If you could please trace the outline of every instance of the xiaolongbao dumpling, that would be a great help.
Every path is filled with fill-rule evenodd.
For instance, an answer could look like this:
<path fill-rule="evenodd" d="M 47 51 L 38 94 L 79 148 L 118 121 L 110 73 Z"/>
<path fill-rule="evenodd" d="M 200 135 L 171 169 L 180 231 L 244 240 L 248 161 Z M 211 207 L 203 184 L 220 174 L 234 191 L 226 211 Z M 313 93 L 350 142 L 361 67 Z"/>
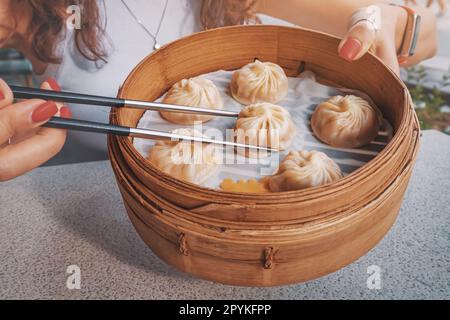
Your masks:
<path fill-rule="evenodd" d="M 261 102 L 277 103 L 283 99 L 288 94 L 288 79 L 284 71 L 279 65 L 268 62 L 261 62 L 257 60 L 253 63 L 250 63 L 234 73 L 232 79 L 230 87 L 231 93 L 236 100 L 245 105 Z"/>
<path fill-rule="evenodd" d="M 211 80 L 200 77 L 195 77 L 197 78 L 184 79 L 174 85 L 169 91 L 163 100 L 163 103 L 196 107 L 216 109 L 223 109 L 223 101 L 219 91 L 215 85 Z M 203 123 L 212 120 L 215 116 L 200 115 L 184 113 L 160 112 L 161 116 L 168 121 L 176 124 L 189 125 L 199 122 Z"/>
<path fill-rule="evenodd" d="M 207 144 L 195 143 L 187 141 L 158 141 L 151 150 L 148 159 L 153 165 L 162 171 L 172 176 L 181 180 L 196 184 L 200 184 L 207 180 L 217 170 L 218 160 L 215 147 L 211 144 Z M 174 131 L 176 134 L 202 137 L 202 134 L 192 129 L 179 129 Z"/>
<path fill-rule="evenodd" d="M 281 107 L 270 103 L 257 103 L 243 108 L 240 113 L 237 121 L 235 130 L 236 142 L 272 148 L 281 150 L 285 150 L 291 143 L 296 133 L 296 128 L 288 111 Z M 259 156 L 258 152 L 254 151 L 249 152 L 237 149 L 240 153 L 245 152 L 246 156 L 255 157 Z"/>
<path fill-rule="evenodd" d="M 272 192 L 276 192 L 293 191 L 307 188 L 320 186 L 337 180 L 343 177 L 343 175 L 338 165 L 324 153 L 315 151 L 301 151 L 299 152 L 290 152 L 288 156 L 283 160 L 276 175 L 267 178 L 267 182 L 269 187 Z"/>
<path fill-rule="evenodd" d="M 314 112 L 311 121 L 312 130 L 318 139 L 332 146 L 346 148 L 358 148 L 371 142 L 378 134 L 380 126 L 380 116 L 379 111 L 374 108 L 365 100 L 359 97 L 351 95 L 345 96 L 336 96 L 318 106 Z"/>

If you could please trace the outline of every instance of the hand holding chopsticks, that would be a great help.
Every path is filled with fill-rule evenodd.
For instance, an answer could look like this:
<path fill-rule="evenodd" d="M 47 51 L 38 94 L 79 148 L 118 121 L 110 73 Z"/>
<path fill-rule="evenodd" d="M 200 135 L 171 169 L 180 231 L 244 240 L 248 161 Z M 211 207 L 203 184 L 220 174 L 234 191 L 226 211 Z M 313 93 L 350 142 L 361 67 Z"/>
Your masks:
<path fill-rule="evenodd" d="M 32 88 L 14 86 L 10 86 L 15 98 L 20 99 L 38 99 L 51 100 L 59 102 L 82 104 L 96 106 L 102 106 L 122 108 L 123 107 L 159 111 L 187 113 L 204 115 L 228 117 L 238 117 L 239 113 L 230 111 L 200 108 L 134 100 L 122 99 L 66 92 L 45 90 Z M 176 134 L 169 132 L 120 126 L 88 121 L 53 117 L 44 125 L 48 127 L 106 134 L 134 137 L 157 140 L 180 140 L 213 144 L 232 147 L 269 152 L 275 152 L 279 151 L 271 148 L 256 146 L 192 136 Z"/>

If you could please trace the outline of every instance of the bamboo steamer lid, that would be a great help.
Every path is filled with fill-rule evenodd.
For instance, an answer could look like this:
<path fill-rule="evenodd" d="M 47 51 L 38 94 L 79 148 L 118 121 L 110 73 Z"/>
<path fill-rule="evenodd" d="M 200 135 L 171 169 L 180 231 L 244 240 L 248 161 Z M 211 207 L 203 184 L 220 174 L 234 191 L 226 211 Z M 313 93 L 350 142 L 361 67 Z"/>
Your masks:
<path fill-rule="evenodd" d="M 130 138 L 109 137 L 108 142 L 111 161 L 129 216 L 142 238 L 162 259 L 184 271 L 206 279 L 236 285 L 267 286 L 291 283 L 311 279 L 341 268 L 369 250 L 383 237 L 395 220 L 417 153 L 420 131 L 408 92 L 401 80 L 373 55 L 367 55 L 358 62 L 349 63 L 338 57 L 337 50 L 339 40 L 328 35 L 303 29 L 274 26 L 242 26 L 211 30 L 184 38 L 168 45 L 147 57 L 132 71 L 119 92 L 119 98 L 155 100 L 179 80 L 223 69 L 232 71 L 256 59 L 274 62 L 282 66 L 290 77 L 304 70 L 312 70 L 322 83 L 361 90 L 369 95 L 394 127 L 395 135 L 386 148 L 374 159 L 363 167 L 335 183 L 306 190 L 265 195 L 230 193 L 207 189 L 178 180 L 161 172 L 145 160 L 134 147 Z M 119 109 L 111 112 L 111 123 L 135 127 L 144 112 L 139 110 Z"/>

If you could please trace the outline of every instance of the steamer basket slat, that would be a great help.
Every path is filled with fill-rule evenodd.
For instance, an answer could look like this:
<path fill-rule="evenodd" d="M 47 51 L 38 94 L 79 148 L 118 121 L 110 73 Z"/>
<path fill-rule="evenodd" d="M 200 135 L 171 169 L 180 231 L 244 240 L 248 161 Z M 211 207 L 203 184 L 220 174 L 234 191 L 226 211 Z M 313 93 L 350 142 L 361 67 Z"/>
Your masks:
<path fill-rule="evenodd" d="M 139 234 L 151 249 L 167 263 L 198 277 L 227 284 L 250 286 L 273 286 L 309 280 L 337 270 L 363 255 L 379 242 L 394 223 L 414 165 L 419 143 L 420 130 L 407 88 L 380 60 L 369 54 L 356 63 L 348 63 L 337 56 L 338 39 L 324 34 L 302 29 L 273 26 L 245 26 L 218 29 L 189 36 L 166 46 L 144 59 L 127 78 L 119 93 L 120 98 L 155 100 L 181 79 L 219 70 L 235 70 L 256 58 L 280 64 L 289 76 L 296 76 L 305 69 L 313 71 L 320 82 L 360 90 L 368 94 L 393 126 L 395 133 L 393 139 L 377 157 L 361 168 L 335 183 L 301 191 L 265 195 L 229 193 L 204 188 L 178 180 L 161 172 L 149 164 L 137 151 L 129 138 L 110 136 L 108 140 L 110 160 L 129 216 Z M 144 112 L 135 110 L 122 109 L 111 112 L 111 123 L 135 127 Z"/>

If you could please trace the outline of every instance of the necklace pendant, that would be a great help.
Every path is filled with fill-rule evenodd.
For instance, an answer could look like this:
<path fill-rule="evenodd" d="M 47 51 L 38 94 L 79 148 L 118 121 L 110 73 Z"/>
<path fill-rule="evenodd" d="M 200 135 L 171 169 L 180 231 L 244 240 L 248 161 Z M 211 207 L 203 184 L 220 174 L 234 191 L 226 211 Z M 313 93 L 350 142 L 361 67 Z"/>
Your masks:
<path fill-rule="evenodd" d="M 161 45 L 157 42 L 155 42 L 154 46 L 154 50 L 159 50 L 161 47 Z"/>

